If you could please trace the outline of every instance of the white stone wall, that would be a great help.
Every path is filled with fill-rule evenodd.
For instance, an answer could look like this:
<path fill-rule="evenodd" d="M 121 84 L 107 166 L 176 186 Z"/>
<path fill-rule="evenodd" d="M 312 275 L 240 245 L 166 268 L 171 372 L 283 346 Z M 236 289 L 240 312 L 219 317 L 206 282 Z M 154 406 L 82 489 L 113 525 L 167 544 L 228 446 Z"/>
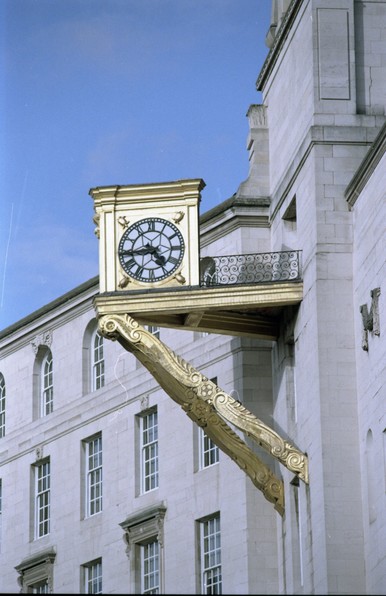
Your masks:
<path fill-rule="evenodd" d="M 164 531 L 165 573 L 165 593 L 197 593 L 198 588 L 195 520 L 220 510 L 223 560 L 223 591 L 227 593 L 277 593 L 276 544 L 274 531 L 276 512 L 238 466 L 224 454 L 220 453 L 220 464 L 197 472 L 197 455 L 194 451 L 196 427 L 177 404 L 160 389 L 148 371 L 117 343 L 105 340 L 106 377 L 105 388 L 82 395 L 82 344 L 84 331 L 94 314 L 90 303 L 89 310 L 77 313 L 70 305 L 62 317 L 46 317 L 43 328 L 52 330 L 51 348 L 54 361 L 54 412 L 43 419 L 32 420 L 32 375 L 34 356 L 30 341 L 37 331 L 33 322 L 20 341 L 20 348 L 2 357 L 2 369 L 7 385 L 7 402 L 10 406 L 6 435 L 0 442 L 1 456 L 0 475 L 3 485 L 3 517 L 0 565 L 1 590 L 13 592 L 18 591 L 16 566 L 27 557 L 52 546 L 57 552 L 54 568 L 54 593 L 77 593 L 81 591 L 80 566 L 98 557 L 103 559 L 103 588 L 108 593 L 129 593 L 133 579 L 130 575 L 130 563 L 125 553 L 121 523 L 130 515 L 143 508 L 164 503 L 167 508 Z M 209 378 L 217 376 L 219 385 L 228 392 L 238 387 L 240 392 L 253 393 L 257 371 L 253 364 L 257 348 L 253 342 L 220 336 L 207 336 L 161 329 L 161 337 L 175 351 L 193 363 Z M 159 489 L 143 495 L 138 495 L 138 472 L 134 417 L 141 412 L 143 397 L 148 408 L 157 405 L 159 420 Z M 103 435 L 103 512 L 88 519 L 83 519 L 82 441 L 100 431 Z M 51 531 L 49 535 L 33 541 L 31 466 L 36 462 L 38 447 L 43 457 L 51 457 Z M 255 535 L 261 528 L 272 529 L 264 535 L 264 554 Z M 266 369 L 266 358 L 257 366 Z"/>
<path fill-rule="evenodd" d="M 308 108 L 295 114 L 291 110 L 302 84 L 297 64 L 303 64 L 306 82 L 313 72 L 304 66 L 309 38 L 302 30 L 307 21 L 305 11 L 302 24 L 293 27 L 264 90 L 264 101 L 268 107 L 271 164 L 272 222 L 271 246 L 274 251 L 288 245 L 302 250 L 304 297 L 293 323 L 294 348 L 284 343 L 290 320 L 283 324 L 283 333 L 273 352 L 274 372 L 274 419 L 309 456 L 310 470 L 310 490 L 300 484 L 298 491 L 298 513 L 293 500 L 290 474 L 284 472 L 287 507 L 285 525 L 278 524 L 278 541 L 285 540 L 284 570 L 280 587 L 287 593 L 361 593 L 365 590 L 362 497 L 360 487 L 363 481 L 359 465 L 359 433 L 357 399 L 353 285 L 353 219 L 344 197 L 344 191 L 368 149 L 367 140 L 376 134 L 376 122 L 349 116 L 354 108 L 351 98 L 326 97 L 326 104 L 320 101 L 320 74 L 315 69 L 321 42 L 318 27 L 314 32 L 314 94 L 308 89 Z M 320 10 L 326 10 L 322 17 L 332 18 L 334 10 L 347 13 L 348 35 L 352 39 L 352 2 L 314 2 L 308 18 L 321 16 Z M 296 199 L 296 223 L 288 223 L 282 219 L 290 203 Z M 336 114 L 333 122 L 323 121 L 321 115 L 313 120 L 314 112 Z M 291 106 L 283 113 L 279 104 L 291 96 Z M 286 93 L 290 81 L 295 87 Z"/>
<path fill-rule="evenodd" d="M 386 564 L 381 545 L 386 544 L 385 484 L 385 467 L 386 443 L 385 436 L 386 418 L 385 414 L 386 358 L 385 326 L 386 316 L 386 290 L 385 286 L 386 272 L 386 244 L 385 239 L 386 205 L 385 182 L 386 158 L 384 154 L 375 172 L 360 194 L 353 207 L 354 235 L 354 303 L 356 367 L 360 429 L 359 438 L 362 473 L 362 496 L 364 507 L 364 523 L 366 566 L 368 570 L 366 593 L 381 594 L 385 592 Z M 362 349 L 362 333 L 363 327 L 360 306 L 365 305 L 371 307 L 371 290 L 380 287 L 379 308 L 380 336 L 368 331 L 368 350 Z"/>
<path fill-rule="evenodd" d="M 313 120 L 314 109 L 313 44 L 313 33 L 310 26 L 311 12 L 311 2 L 303 2 L 301 10 L 304 16 L 296 27 L 290 31 L 286 44 L 286 49 L 279 55 L 268 82 L 264 90 L 264 103 L 267 107 L 267 116 L 269 131 L 270 181 L 271 193 L 278 185 L 286 173 L 288 166 L 305 135 Z"/>

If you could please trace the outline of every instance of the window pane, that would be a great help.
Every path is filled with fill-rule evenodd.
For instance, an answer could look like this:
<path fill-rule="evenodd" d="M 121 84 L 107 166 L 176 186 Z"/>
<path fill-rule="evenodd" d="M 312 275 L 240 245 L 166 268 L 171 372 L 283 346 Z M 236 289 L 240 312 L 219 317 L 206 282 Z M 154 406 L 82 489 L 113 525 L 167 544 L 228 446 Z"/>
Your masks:
<path fill-rule="evenodd" d="M 221 561 L 221 545 L 220 522 L 220 517 L 216 516 L 212 518 L 200 523 L 201 537 L 201 555 L 202 577 L 202 590 L 204 594 L 222 594 Z"/>
<path fill-rule="evenodd" d="M 50 530 L 50 462 L 45 462 L 45 463 L 38 465 L 35 470 L 36 482 L 36 521 L 35 536 L 38 538 L 49 534 Z"/>
<path fill-rule="evenodd" d="M 37 584 L 32 587 L 32 593 L 37 594 L 48 594 L 49 592 L 49 588 L 47 579 Z"/>
<path fill-rule="evenodd" d="M 103 342 L 103 338 L 97 331 L 94 337 L 92 359 L 92 368 L 93 390 L 101 389 L 104 385 L 104 377 L 105 369 L 104 365 Z"/>
<path fill-rule="evenodd" d="M 154 541 L 141 547 L 142 593 L 147 594 L 159 594 L 159 545 L 158 541 Z"/>
<path fill-rule="evenodd" d="M 42 366 L 42 383 L 41 406 L 41 416 L 45 416 L 49 414 L 53 411 L 53 361 L 52 356 L 49 352 L 43 361 Z"/>
<path fill-rule="evenodd" d="M 102 563 L 103 562 L 99 561 L 85 567 L 85 571 L 86 587 L 85 591 L 89 594 L 102 594 Z"/>
<path fill-rule="evenodd" d="M 142 458 L 142 481 L 143 493 L 154 489 L 158 487 L 158 425 L 157 412 L 155 411 L 141 418 L 142 431 L 141 436 L 142 444 L 141 448 Z"/>
<path fill-rule="evenodd" d="M 200 445 L 200 469 L 205 468 L 218 463 L 219 459 L 219 450 L 216 444 L 208 437 L 203 429 L 199 427 Z"/>
<path fill-rule="evenodd" d="M 102 511 L 102 437 L 100 436 L 88 442 L 86 446 L 87 454 L 87 469 L 86 473 L 87 477 L 87 514 L 91 516 Z"/>

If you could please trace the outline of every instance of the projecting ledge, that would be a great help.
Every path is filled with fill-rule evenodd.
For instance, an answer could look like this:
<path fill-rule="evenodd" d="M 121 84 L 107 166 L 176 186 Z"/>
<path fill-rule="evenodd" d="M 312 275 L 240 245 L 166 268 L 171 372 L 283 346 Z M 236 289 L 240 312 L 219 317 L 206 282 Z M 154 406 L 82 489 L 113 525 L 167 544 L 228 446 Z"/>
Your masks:
<path fill-rule="evenodd" d="M 121 315 L 129 314 L 142 324 L 149 324 L 173 328 L 231 335 L 241 335 L 270 340 L 276 339 L 278 335 L 280 314 L 285 307 L 299 304 L 303 296 L 303 283 L 294 281 L 262 284 L 209 287 L 196 287 L 165 289 L 154 288 L 150 290 L 138 291 L 125 291 L 100 294 L 95 298 L 94 305 L 98 316 L 117 314 Z"/>

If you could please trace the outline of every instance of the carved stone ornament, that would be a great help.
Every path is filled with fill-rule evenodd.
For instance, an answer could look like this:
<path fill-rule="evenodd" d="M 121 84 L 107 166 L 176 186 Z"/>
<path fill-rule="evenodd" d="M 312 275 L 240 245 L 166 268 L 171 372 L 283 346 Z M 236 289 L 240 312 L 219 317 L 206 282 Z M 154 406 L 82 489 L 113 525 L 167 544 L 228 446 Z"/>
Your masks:
<path fill-rule="evenodd" d="M 123 539 L 126 546 L 125 553 L 130 560 L 132 546 L 136 544 L 140 544 L 151 538 L 156 538 L 162 549 L 164 542 L 164 519 L 166 512 L 166 506 L 161 504 L 146 509 L 129 516 L 125 521 L 119 524 L 123 528 L 124 532 Z"/>
<path fill-rule="evenodd" d="M 94 230 L 94 233 L 95 235 L 99 240 L 100 236 L 100 214 L 95 214 L 93 218 L 93 221 L 96 226 Z"/>
<path fill-rule="evenodd" d="M 46 581 L 47 585 L 48 593 L 53 593 L 53 570 L 56 554 L 54 547 L 41 551 L 26 558 L 18 565 L 15 568 L 19 575 L 18 579 L 18 583 L 21 588 L 21 593 L 30 593 L 35 592 L 36 584 Z"/>
<path fill-rule="evenodd" d="M 125 229 L 129 226 L 130 220 L 129 221 L 125 215 L 123 216 L 118 217 L 118 223 Z"/>
<path fill-rule="evenodd" d="M 44 345 L 50 347 L 52 343 L 52 333 L 51 331 L 47 331 L 40 334 L 36 335 L 34 339 L 31 341 L 31 345 L 36 356 L 40 345 Z"/>
<path fill-rule="evenodd" d="M 362 318 L 362 349 L 368 352 L 368 331 L 377 336 L 381 335 L 380 334 L 379 305 L 380 287 L 374 289 L 370 292 L 371 298 L 371 303 L 370 312 L 368 309 L 367 304 L 360 305 L 360 311 Z"/>
<path fill-rule="evenodd" d="M 225 392 L 170 349 L 129 315 L 106 315 L 99 318 L 100 333 L 109 339 L 116 340 L 128 351 L 134 354 L 175 402 L 179 404 L 187 414 L 195 423 L 204 428 L 206 433 L 223 452 L 233 459 L 242 470 L 247 474 L 258 489 L 262 491 L 266 499 L 274 504 L 276 510 L 282 515 L 284 514 L 284 485 L 232 429 L 226 422 L 230 422 L 245 433 L 301 479 L 308 484 L 308 463 L 307 456 L 283 439 L 250 412 L 240 403 Z"/>
<path fill-rule="evenodd" d="M 149 395 L 146 395 L 142 397 L 140 403 L 141 411 L 147 410 L 149 407 Z"/>
<path fill-rule="evenodd" d="M 171 217 L 172 221 L 177 224 L 181 222 L 184 217 L 184 215 L 185 215 L 183 211 L 178 211 Z"/>

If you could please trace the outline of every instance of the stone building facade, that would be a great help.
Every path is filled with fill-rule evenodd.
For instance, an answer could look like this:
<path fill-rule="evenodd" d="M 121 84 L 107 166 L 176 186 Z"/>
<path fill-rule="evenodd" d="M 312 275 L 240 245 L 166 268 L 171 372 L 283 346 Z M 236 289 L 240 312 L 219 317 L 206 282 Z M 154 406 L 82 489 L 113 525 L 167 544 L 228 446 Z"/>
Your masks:
<path fill-rule="evenodd" d="M 200 216 L 200 256 L 301 251 L 303 296 L 299 305 L 289 305 L 278 314 L 279 332 L 276 341 L 161 327 L 150 331 L 275 430 L 308 455 L 309 484 L 303 482 L 256 446 L 255 450 L 285 484 L 285 514 L 280 515 L 238 466 L 212 443 L 161 388 L 147 370 L 118 344 L 98 336 L 93 300 L 99 291 L 96 277 L 0 333 L 0 471 L 1 505 L 0 546 L 0 588 L 1 592 L 70 593 L 386 594 L 386 436 L 385 425 L 386 343 L 385 234 L 386 208 L 386 2 L 382 0 L 273 0 L 272 21 L 266 40 L 269 52 L 256 83 L 264 101 L 248 108 L 250 174 L 231 198 Z"/>

